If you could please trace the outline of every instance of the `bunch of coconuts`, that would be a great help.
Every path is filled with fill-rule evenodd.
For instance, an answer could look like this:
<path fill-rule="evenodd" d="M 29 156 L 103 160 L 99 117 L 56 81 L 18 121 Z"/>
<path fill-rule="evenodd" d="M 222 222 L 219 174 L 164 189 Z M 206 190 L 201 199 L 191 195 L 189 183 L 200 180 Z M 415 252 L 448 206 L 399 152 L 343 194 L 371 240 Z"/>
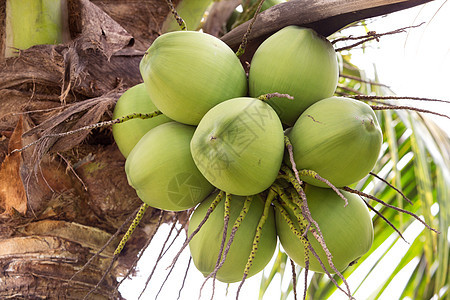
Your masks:
<path fill-rule="evenodd" d="M 236 54 L 218 38 L 200 32 L 181 31 L 164 34 L 157 38 L 147 51 L 139 66 L 144 83 L 127 90 L 118 101 L 114 111 L 115 118 L 137 113 L 163 112 L 159 116 L 144 120 L 132 120 L 113 126 L 114 139 L 126 159 L 125 168 L 129 184 L 135 189 L 141 200 L 150 206 L 164 210 L 181 211 L 195 207 L 188 228 L 189 235 L 195 234 L 189 244 L 192 257 L 197 269 L 207 276 L 213 274 L 218 280 L 229 283 L 242 280 L 261 271 L 273 256 L 278 238 L 284 250 L 296 263 L 317 272 L 341 272 L 370 249 L 373 239 L 372 221 L 365 203 L 356 195 L 337 189 L 359 181 L 370 172 L 377 160 L 382 142 L 382 133 L 374 112 L 366 103 L 346 98 L 333 97 L 339 76 L 336 54 L 330 42 L 310 29 L 289 25 L 264 41 L 255 53 L 247 76 Z"/>

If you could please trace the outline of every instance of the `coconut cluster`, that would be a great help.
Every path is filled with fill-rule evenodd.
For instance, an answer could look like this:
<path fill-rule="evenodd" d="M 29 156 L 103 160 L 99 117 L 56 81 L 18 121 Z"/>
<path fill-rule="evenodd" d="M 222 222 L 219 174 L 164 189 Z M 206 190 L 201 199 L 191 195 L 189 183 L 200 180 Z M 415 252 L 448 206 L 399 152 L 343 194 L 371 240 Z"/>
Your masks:
<path fill-rule="evenodd" d="M 134 113 L 148 113 L 158 110 L 163 114 L 150 119 L 129 121 L 113 125 L 113 134 L 119 149 L 126 158 L 125 169 L 129 183 L 136 191 L 141 200 L 150 206 L 163 210 L 180 211 L 195 207 L 189 226 L 189 234 L 198 232 L 189 243 L 194 263 L 205 276 L 214 273 L 215 278 L 224 282 L 235 282 L 258 273 L 271 259 L 275 250 L 278 236 L 285 251 L 295 262 L 318 272 L 340 272 L 369 250 L 373 240 L 372 222 L 364 202 L 354 195 L 337 189 L 358 181 L 371 171 L 378 157 L 382 140 L 382 133 L 375 114 L 367 104 L 351 99 L 334 96 L 339 74 L 336 54 L 330 42 L 310 29 L 289 25 L 266 39 L 255 52 L 247 75 L 235 53 L 220 40 L 207 34 L 191 31 L 170 32 L 158 37 L 144 55 L 140 67 L 143 83 L 129 89 L 117 102 L 113 117 L 118 118 Z M 298 190 L 304 191 L 311 216 L 317 223 L 327 248 L 333 256 L 331 264 L 322 243 L 317 242 L 307 221 L 300 212 L 305 209 Z M 300 181 L 287 180 L 294 170 L 300 174 Z M 286 150 L 286 142 L 293 146 L 290 152 Z M 229 229 L 224 236 L 224 227 L 229 224 Z M 317 256 L 310 254 L 312 246 Z M 280 94 L 291 95 L 286 99 Z M 348 204 L 344 205 L 343 196 Z"/>

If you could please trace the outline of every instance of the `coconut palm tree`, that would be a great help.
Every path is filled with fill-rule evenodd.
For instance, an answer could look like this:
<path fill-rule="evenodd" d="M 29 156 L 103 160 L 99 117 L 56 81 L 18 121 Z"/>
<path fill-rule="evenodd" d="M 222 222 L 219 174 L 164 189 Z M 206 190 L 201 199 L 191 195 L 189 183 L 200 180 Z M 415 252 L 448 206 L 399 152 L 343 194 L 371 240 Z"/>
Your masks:
<path fill-rule="evenodd" d="M 60 134 L 111 118 L 114 104 L 124 91 L 142 81 L 139 72 L 139 64 L 146 48 L 174 22 L 168 4 L 161 0 L 135 1 L 90 1 L 86 0 L 36 1 L 0 0 L 0 260 L 3 271 L 0 276 L 0 298 L 11 299 L 59 298 L 66 299 L 81 299 L 89 293 L 91 299 L 120 299 L 127 296 L 117 292 L 118 279 L 132 272 L 138 258 L 162 223 L 186 225 L 189 212 L 173 213 L 149 208 L 119 256 L 115 249 L 141 204 L 134 190 L 128 185 L 124 169 L 125 160 L 115 144 L 109 127 L 80 131 L 70 135 Z M 432 295 L 448 296 L 448 243 L 449 155 L 450 143 L 447 136 L 424 116 L 404 110 L 382 110 L 377 112 L 384 132 L 385 147 L 374 173 L 399 188 L 415 205 L 405 204 L 403 198 L 381 179 L 373 175 L 353 187 L 371 194 L 384 201 L 423 217 L 427 223 L 441 232 L 438 236 L 426 229 L 412 241 L 408 252 L 376 293 L 381 294 L 391 280 L 406 266 L 413 268 L 403 295 L 416 299 L 431 299 Z M 312 27 L 325 37 L 356 21 L 422 4 L 429 1 L 349 1 L 316 1 L 296 0 L 269 8 L 253 24 L 251 36 L 246 34 L 250 20 L 239 19 L 242 24 L 231 30 L 226 27 L 239 1 L 224 0 L 213 5 L 204 24 L 198 25 L 210 1 L 183 0 L 178 5 L 180 15 L 185 18 L 189 29 L 204 26 L 205 30 L 221 37 L 232 49 L 237 50 L 244 36 L 249 40 L 242 61 L 249 61 L 256 48 L 267 36 L 281 28 L 292 24 Z M 359 266 L 381 251 L 381 257 L 388 256 L 388 250 L 399 237 L 392 227 L 402 232 L 417 221 L 413 217 L 368 200 L 391 224 L 386 223 L 380 215 L 374 215 L 376 237 L 371 251 L 360 262 Z M 374 91 L 379 95 L 390 95 L 389 90 L 376 84 L 356 85 L 365 79 L 359 70 L 352 68 L 350 61 L 344 59 L 342 75 L 342 88 L 336 92 L 357 95 Z M 335 291 L 335 285 L 325 277 L 315 273 L 307 295 L 312 299 L 324 299 Z M 281 251 L 271 271 L 267 270 L 261 284 L 261 296 L 276 272 L 281 272 L 288 259 Z M 351 267 L 343 273 L 346 278 L 357 271 L 358 267 Z M 191 18 L 182 7 L 195 4 Z M 42 31 L 47 32 L 42 39 L 38 38 Z M 374 106 L 377 99 L 369 99 Z M 43 17 L 38 23 L 36 15 Z"/>

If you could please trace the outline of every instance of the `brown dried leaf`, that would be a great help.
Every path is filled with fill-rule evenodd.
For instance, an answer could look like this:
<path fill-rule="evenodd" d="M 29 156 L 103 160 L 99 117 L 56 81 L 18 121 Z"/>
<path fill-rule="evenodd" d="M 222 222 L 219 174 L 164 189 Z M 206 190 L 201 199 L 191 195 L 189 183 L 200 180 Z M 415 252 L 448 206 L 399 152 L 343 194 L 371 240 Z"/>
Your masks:
<path fill-rule="evenodd" d="M 81 6 L 81 17 L 83 26 L 82 31 L 82 36 L 83 40 L 81 46 L 83 50 L 90 49 L 100 49 L 109 60 L 114 53 L 133 43 L 133 38 L 127 31 L 96 5 L 87 0 L 80 0 Z"/>
<path fill-rule="evenodd" d="M 84 126 L 96 123 L 104 114 L 117 100 L 123 92 L 115 90 L 100 97 L 88 99 L 67 105 L 61 112 L 49 118 L 37 126 L 26 132 L 24 136 L 30 136 L 34 134 L 41 136 L 45 136 L 49 134 L 57 134 L 77 129 Z M 76 146 L 90 133 L 90 129 L 73 135 L 55 137 L 50 137 L 39 142 L 37 146 L 38 154 L 35 158 L 33 165 L 37 163 L 43 155 L 49 152 L 55 153 L 60 151 L 64 151 Z M 66 122 L 70 119 L 75 119 L 71 122 Z M 62 140 L 61 143 L 57 141 Z"/>
<path fill-rule="evenodd" d="M 70 128 L 70 130 L 74 130 L 85 126 L 97 123 L 105 113 L 112 104 L 116 102 L 114 98 L 105 98 L 105 101 L 100 102 L 93 106 L 76 121 Z M 57 140 L 50 150 L 53 153 L 66 151 L 74 147 L 79 144 L 88 136 L 91 131 L 90 130 L 87 130 L 71 135 L 63 137 Z"/>
<path fill-rule="evenodd" d="M 12 215 L 17 212 L 23 214 L 25 214 L 27 210 L 27 200 L 24 186 L 20 176 L 20 168 L 22 161 L 21 152 L 16 152 L 6 156 L 5 160 L 2 163 L 0 169 L 0 207 L 4 210 L 3 215 Z M 21 116 L 9 141 L 8 150 L 9 154 L 13 149 L 20 149 L 22 146 L 23 120 Z"/>

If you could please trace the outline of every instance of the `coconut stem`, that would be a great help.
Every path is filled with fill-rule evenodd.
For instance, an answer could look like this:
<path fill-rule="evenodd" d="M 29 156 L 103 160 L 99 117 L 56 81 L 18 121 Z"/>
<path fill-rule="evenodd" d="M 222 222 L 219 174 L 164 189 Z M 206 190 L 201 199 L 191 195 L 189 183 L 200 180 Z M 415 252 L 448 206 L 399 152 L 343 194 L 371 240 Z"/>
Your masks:
<path fill-rule="evenodd" d="M 337 269 L 334 265 L 332 261 L 332 255 L 327 247 L 322 233 L 318 224 L 312 217 L 308 207 L 306 195 L 303 189 L 300 184 L 296 179 L 292 171 L 286 166 L 282 166 L 282 171 L 287 174 L 291 183 L 300 196 L 302 200 L 302 209 L 303 215 L 308 222 L 308 226 L 306 232 L 309 231 L 309 227 L 313 224 L 315 228 L 311 229 L 311 232 L 316 239 L 320 244 L 322 248 L 326 255 L 329 265 L 337 275 L 341 278 L 347 289 L 346 294 L 351 297 L 350 287 L 345 279 L 341 273 Z M 311 249 L 313 247 L 308 247 Z"/>
<path fill-rule="evenodd" d="M 409 26 L 406 27 L 383 33 L 377 33 L 374 31 L 369 31 L 365 36 L 351 37 L 353 36 L 336 39 L 331 42 L 333 45 L 338 42 L 342 41 L 355 40 L 361 40 L 357 42 L 348 46 L 340 47 L 342 48 L 338 48 L 334 51 L 339 52 L 345 50 L 349 50 L 357 46 L 365 43 L 366 42 L 373 40 L 379 41 L 380 37 L 405 32 L 405 30 L 422 26 L 425 22 L 420 23 L 422 24 Z"/>
<path fill-rule="evenodd" d="M 231 207 L 231 196 L 233 196 L 229 193 L 226 193 L 224 207 L 224 221 L 223 234 L 219 252 L 215 267 L 216 268 L 220 263 L 223 253 L 227 236 Z M 215 286 L 216 273 L 215 272 L 213 279 L 213 285 L 211 298 L 212 300 L 214 296 Z M 201 292 L 206 282 L 210 277 L 209 277 L 204 280 L 204 281 L 200 289 L 199 298 L 200 300 L 201 296 Z"/>
<path fill-rule="evenodd" d="M 224 191 L 220 191 L 219 193 L 210 205 L 204 217 L 197 227 L 186 240 L 182 246 L 179 251 L 175 256 L 171 263 L 168 267 L 167 269 L 173 266 L 176 262 L 184 249 L 198 232 L 207 220 L 208 219 L 210 215 L 214 210 L 222 199 L 225 193 Z"/>
<path fill-rule="evenodd" d="M 374 110 L 410 110 L 423 113 L 427 113 L 432 114 L 446 118 L 450 119 L 450 116 L 432 111 L 409 106 L 403 106 L 405 105 L 400 106 L 392 105 L 393 106 L 381 105 L 371 105 L 371 108 Z"/>
<path fill-rule="evenodd" d="M 116 231 L 109 239 L 102 248 L 97 251 L 83 266 L 83 267 L 76 272 L 72 276 L 67 283 L 68 284 L 79 274 L 85 270 L 88 266 L 99 254 L 103 252 L 103 251 L 119 234 L 123 229 L 128 222 L 131 221 L 132 217 L 139 211 L 139 207 L 138 209 L 136 209 L 134 213 L 129 215 L 128 217 Z"/>
<path fill-rule="evenodd" d="M 284 94 L 276 92 L 275 93 L 271 93 L 260 95 L 260 96 L 256 98 L 263 101 L 268 101 L 269 99 L 277 97 L 282 98 L 286 98 L 292 100 L 294 100 L 294 97 L 288 94 Z"/>
<path fill-rule="evenodd" d="M 441 99 L 432 98 L 428 98 L 411 96 L 388 96 L 370 95 L 366 95 L 359 94 L 355 95 L 346 95 L 346 97 L 352 98 L 358 100 L 372 101 L 373 100 L 407 100 L 420 101 L 437 102 L 446 103 L 450 104 L 450 101 Z"/>
<path fill-rule="evenodd" d="M 227 236 L 228 226 L 230 217 L 231 205 L 231 195 L 230 193 L 226 193 L 225 201 L 224 206 L 224 226 L 222 239 L 218 257 L 216 264 L 216 266 L 218 266 L 221 260 L 222 255 L 223 253 L 223 249 L 224 249 Z"/>
<path fill-rule="evenodd" d="M 293 172 L 294 170 L 295 177 L 300 184 L 302 184 L 302 182 L 300 179 L 299 174 L 297 169 L 296 164 L 294 157 L 293 150 L 293 146 L 288 136 L 286 135 L 284 135 L 284 140 L 285 146 L 287 150 L 289 155 L 289 159 L 292 167 Z"/>
<path fill-rule="evenodd" d="M 165 253 L 166 246 L 178 221 L 178 217 L 175 218 L 177 219 L 173 221 L 171 228 L 168 234 L 167 235 L 165 240 L 162 246 L 159 254 L 156 260 L 152 270 L 149 276 L 148 276 L 143 288 L 138 298 L 139 299 L 141 298 L 147 288 L 150 281 L 158 265 L 158 264 L 164 255 Z M 164 285 L 161 285 L 161 289 L 162 287 Z"/>
<path fill-rule="evenodd" d="M 347 291 L 343 290 L 328 271 L 324 264 L 315 250 L 310 243 L 306 236 L 302 232 L 298 230 L 291 219 L 291 218 L 287 211 L 283 208 L 281 204 L 276 201 L 274 201 L 275 208 L 278 209 L 283 219 L 285 220 L 293 234 L 298 237 L 303 244 L 305 248 L 305 271 L 309 270 L 309 253 L 310 251 L 317 260 L 326 274 L 339 290 L 343 291 L 351 299 L 352 299 L 350 291 L 348 285 L 346 281 L 338 271 L 334 270 L 340 277 L 344 283 L 347 287 Z"/>
<path fill-rule="evenodd" d="M 293 260 L 291 259 L 290 258 L 290 262 L 292 274 L 292 285 L 294 296 L 294 300 L 297 300 L 297 293 L 296 289 L 297 281 L 297 276 L 295 268 L 295 264 Z M 304 299 L 306 299 L 305 296 Z"/>
<path fill-rule="evenodd" d="M 361 198 L 369 209 L 371 210 L 387 223 L 390 227 L 394 229 L 405 242 L 409 244 L 403 236 L 401 232 L 380 212 L 377 210 L 372 206 L 363 198 L 360 196 Z"/>
<path fill-rule="evenodd" d="M 282 171 L 286 174 L 289 181 L 297 192 L 301 195 L 303 190 L 303 189 L 301 186 L 301 185 L 300 181 L 297 180 L 295 175 L 294 175 L 292 170 L 288 167 L 286 165 L 282 165 L 281 167 L 281 171 Z"/>
<path fill-rule="evenodd" d="M 242 208 L 238 217 L 235 221 L 231 230 L 231 232 L 226 246 L 223 252 L 223 255 L 219 254 L 219 257 L 222 256 L 220 263 L 216 264 L 215 268 L 205 279 L 203 284 L 202 285 L 201 290 L 205 284 L 207 280 L 213 276 L 214 276 L 215 279 L 217 273 L 221 267 L 222 267 L 225 262 L 232 243 L 234 239 L 236 233 L 242 223 L 248 212 L 253 198 L 253 196 L 247 196 Z M 214 293 L 214 288 L 213 291 Z"/>
<path fill-rule="evenodd" d="M 260 0 L 259 4 L 255 12 L 254 16 L 251 21 L 242 39 L 242 41 L 236 53 L 237 58 L 238 57 L 240 57 L 245 53 L 245 49 L 246 47 L 248 42 L 248 38 L 251 32 L 253 26 L 264 2 L 264 0 Z"/>
<path fill-rule="evenodd" d="M 307 238 L 305 232 L 306 234 L 306 227 L 307 226 L 302 225 L 299 221 L 298 224 L 300 227 L 300 232 L 299 229 L 298 231 L 291 218 L 287 211 L 283 208 L 282 204 L 276 201 L 274 203 L 276 208 L 279 210 L 281 215 L 288 225 L 292 233 L 297 236 L 302 243 L 303 243 L 305 256 L 304 260 L 305 264 L 305 272 L 306 272 L 305 276 L 307 276 L 307 273 L 309 269 L 309 250 L 310 243 Z M 323 266 L 324 270 L 326 271 L 324 266 L 319 257 L 318 259 L 319 263 Z M 306 290 L 307 282 L 305 285 L 305 291 L 304 298 L 302 299 L 306 299 Z M 305 283 L 306 281 L 306 277 L 305 277 Z M 302 226 L 304 226 L 304 228 L 301 227 Z"/>
<path fill-rule="evenodd" d="M 434 232 L 440 234 L 440 232 L 430 226 L 424 221 L 418 217 L 418 216 L 411 212 L 397 207 L 389 204 L 383 201 L 372 195 L 356 190 L 352 189 L 349 187 L 345 186 L 343 189 L 348 192 L 352 193 L 368 198 L 377 202 L 385 206 L 393 209 L 400 212 L 408 214 L 413 217 L 424 225 L 425 227 Z"/>
<path fill-rule="evenodd" d="M 409 204 L 413 205 L 413 203 L 410 199 L 405 196 L 403 192 L 402 192 L 397 188 L 393 185 L 383 178 L 372 172 L 369 172 L 369 174 L 373 176 L 383 182 L 391 188 L 395 190 L 396 192 L 402 196 L 404 200 L 408 202 Z"/>
<path fill-rule="evenodd" d="M 118 256 L 120 254 L 129 238 L 130 238 L 132 234 L 142 219 L 146 211 L 149 206 L 145 203 L 142 203 L 133 221 L 129 227 L 127 231 L 122 238 L 114 252 L 114 256 Z"/>
<path fill-rule="evenodd" d="M 26 149 L 38 143 L 46 138 L 55 137 L 62 137 L 78 133 L 79 132 L 87 130 L 91 130 L 97 128 L 108 126 L 125 122 L 129 120 L 136 119 L 147 119 L 152 118 L 158 116 L 163 113 L 159 111 L 155 111 L 150 113 L 145 114 L 141 113 L 135 113 L 122 117 L 108 121 L 105 121 L 94 124 L 88 125 L 71 131 L 60 133 L 50 134 L 44 135 L 38 139 L 31 143 L 19 149 L 14 149 L 11 153 L 24 151 Z"/>
<path fill-rule="evenodd" d="M 268 217 L 270 208 L 273 200 L 277 194 L 271 189 L 270 189 L 266 199 L 263 212 L 256 229 L 256 232 L 253 240 L 252 249 L 248 258 L 247 263 L 245 267 L 243 277 L 241 281 L 237 290 L 236 299 L 238 299 L 240 291 L 249 273 L 249 271 L 253 263 L 253 261 L 258 250 L 258 244 L 259 244 L 262 232 L 262 229 Z"/>
<path fill-rule="evenodd" d="M 309 268 L 309 263 L 310 261 L 308 247 L 309 246 L 311 245 L 304 244 L 304 250 L 305 256 L 304 260 L 305 264 L 305 269 L 304 286 L 304 291 L 303 300 L 306 300 L 307 286 L 307 280 Z"/>
<path fill-rule="evenodd" d="M 166 0 L 166 2 L 168 5 L 170 10 L 177 22 L 179 26 L 182 31 L 186 31 L 187 29 L 186 23 L 185 22 L 177 12 L 171 0 Z"/>
<path fill-rule="evenodd" d="M 184 0 L 179 2 L 176 6 L 176 10 L 179 15 L 183 16 L 183 21 L 184 19 L 186 29 L 198 31 L 202 26 L 202 20 L 206 10 L 211 5 L 212 0 Z M 163 34 L 169 32 L 180 30 L 180 26 L 178 20 L 172 16 L 168 16 L 163 23 L 161 27 L 161 31 Z"/>
<path fill-rule="evenodd" d="M 89 299 L 89 296 L 99 288 L 101 283 L 105 280 L 106 276 L 108 275 L 118 258 L 118 256 L 113 256 L 113 258 L 108 267 L 104 272 L 101 278 L 97 283 L 83 298 L 83 300 L 85 300 Z"/>
<path fill-rule="evenodd" d="M 303 224 L 304 220 L 301 210 L 301 204 L 300 202 L 300 206 L 296 203 L 286 194 L 285 190 L 281 189 L 277 184 L 272 187 L 274 191 L 275 191 L 282 202 L 280 202 L 282 205 L 288 207 L 294 214 L 297 219 L 298 224 Z"/>
<path fill-rule="evenodd" d="M 308 249 L 318 261 L 324 271 L 327 275 L 331 282 L 340 290 L 349 297 L 350 300 L 355 300 L 355 298 L 351 296 L 351 293 L 347 282 L 340 272 L 337 272 L 337 274 L 341 279 L 346 286 L 347 290 L 346 292 L 343 288 L 341 288 L 332 275 L 329 273 L 324 264 L 320 259 L 320 258 L 317 253 L 314 249 L 311 244 L 308 244 Z M 308 264 L 309 266 L 309 261 Z"/>
<path fill-rule="evenodd" d="M 289 214 L 283 206 L 279 201 L 274 201 L 275 208 L 278 209 L 282 217 L 286 222 L 290 229 L 293 234 L 296 235 L 301 242 L 306 245 L 310 243 L 309 242 L 306 237 L 303 233 L 304 232 L 304 228 L 300 228 L 300 230 L 297 229 Z"/>
<path fill-rule="evenodd" d="M 135 268 L 138 262 L 141 258 L 150 244 L 153 238 L 156 234 L 158 230 L 155 230 L 149 237 L 144 246 L 139 254 L 134 260 L 131 267 L 127 272 L 124 277 L 120 280 L 116 286 L 114 291 L 117 292 L 117 291 L 123 282 L 128 278 Z M 157 229 L 159 229 L 162 223 L 164 213 L 163 209 L 159 211 L 159 216 L 156 228 Z M 131 214 L 130 217 L 132 216 Z"/>
<path fill-rule="evenodd" d="M 174 268 L 174 264 L 170 269 L 161 285 L 159 288 L 159 289 L 156 295 L 155 294 L 155 299 L 157 299 L 163 288 L 172 272 Z"/>
<path fill-rule="evenodd" d="M 114 264 L 117 260 L 126 243 L 140 222 L 145 213 L 146 209 L 149 208 L 147 204 L 143 203 L 140 207 L 133 221 L 130 225 L 127 231 L 122 238 L 114 252 L 113 258 L 108 267 L 103 274 L 101 278 L 93 288 L 84 296 L 83 300 L 88 298 L 100 285 L 109 273 L 111 270 Z"/>
<path fill-rule="evenodd" d="M 337 195 L 341 197 L 344 201 L 345 202 L 344 207 L 348 205 L 348 201 L 338 189 L 328 180 L 322 177 L 316 172 L 312 170 L 303 170 L 298 173 L 302 176 L 308 176 L 314 178 L 323 182 L 326 184 L 335 191 Z"/>
<path fill-rule="evenodd" d="M 187 267 L 186 268 L 185 274 L 183 279 L 182 284 L 179 291 L 178 295 L 177 300 L 179 300 L 181 296 L 181 292 L 183 289 L 184 288 L 187 277 L 188 272 L 192 261 L 192 257 L 190 257 L 188 263 Z"/>

